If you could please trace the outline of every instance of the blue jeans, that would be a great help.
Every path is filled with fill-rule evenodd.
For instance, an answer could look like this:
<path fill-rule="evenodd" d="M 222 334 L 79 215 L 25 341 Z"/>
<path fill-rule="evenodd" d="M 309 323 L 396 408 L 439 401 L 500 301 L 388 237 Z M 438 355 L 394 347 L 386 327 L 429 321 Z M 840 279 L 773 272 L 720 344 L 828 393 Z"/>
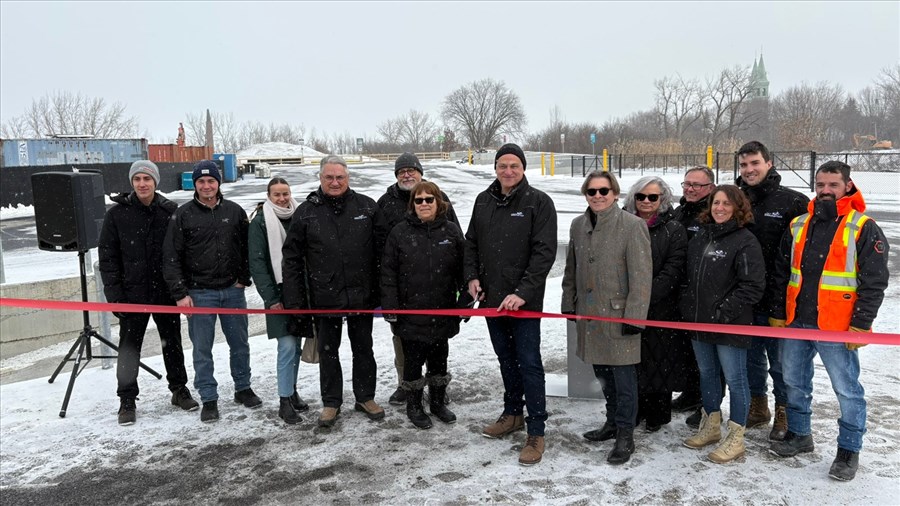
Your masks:
<path fill-rule="evenodd" d="M 523 414 L 523 407 L 527 407 L 528 415 L 525 419 L 528 435 L 544 436 L 545 422 L 547 418 L 544 368 L 542 362 L 540 346 L 540 319 L 504 317 L 486 318 L 489 332 L 494 350 L 497 355 L 505 390 L 504 397 L 504 414 L 519 416 Z"/>
<path fill-rule="evenodd" d="M 799 435 L 811 435 L 811 410 L 814 369 L 813 360 L 817 352 L 825 367 L 841 409 L 841 415 L 838 420 L 839 430 L 837 443 L 839 447 L 853 452 L 859 452 L 862 448 L 862 437 L 866 430 L 866 402 L 864 396 L 864 389 L 858 380 L 860 371 L 858 351 L 848 350 L 844 343 L 800 340 L 784 340 L 783 350 L 784 376 L 787 388 L 788 403 L 787 408 L 788 430 Z M 817 325 L 810 325 L 794 322 L 789 327 L 815 329 Z"/>
<path fill-rule="evenodd" d="M 782 369 L 781 351 L 783 339 L 763 337 L 752 337 L 752 347 L 747 351 L 747 370 L 751 396 L 765 396 L 767 392 L 767 384 L 768 376 L 771 375 L 773 384 L 773 392 L 776 404 L 787 405 L 787 398 Z M 753 325 L 760 326 L 768 326 L 768 316 L 761 313 L 754 313 Z"/>
<path fill-rule="evenodd" d="M 288 335 L 277 338 L 277 379 L 278 393 L 279 397 L 289 397 L 294 393 L 298 374 L 298 370 L 302 349 L 301 342 L 301 338 L 291 335 Z"/>
<path fill-rule="evenodd" d="M 618 428 L 631 429 L 635 428 L 638 409 L 638 393 L 637 370 L 635 365 L 616 366 L 598 365 L 594 364 L 593 368 L 596 376 L 601 382 L 602 391 L 606 400 L 606 423 L 614 425 Z M 668 398 L 671 400 L 671 393 Z"/>
<path fill-rule="evenodd" d="M 235 392 L 249 389 L 251 375 L 248 336 L 248 315 L 237 315 L 195 314 L 188 318 L 189 336 L 193 346 L 193 360 L 195 372 L 194 384 L 203 402 L 218 400 L 217 382 L 214 376 L 214 366 L 212 352 L 215 335 L 215 324 L 217 316 L 229 347 L 230 357 L 230 369 Z M 188 290 L 195 307 L 226 308 L 236 308 L 247 309 L 244 288 L 229 287 L 224 289 L 200 289 Z"/>
<path fill-rule="evenodd" d="M 701 395 L 703 407 L 708 415 L 719 410 L 723 396 L 723 392 L 720 376 L 724 373 L 726 383 L 730 393 L 730 420 L 745 427 L 750 401 L 750 393 L 747 378 L 747 350 L 733 346 L 713 344 L 699 341 L 695 339 L 692 343 L 700 372 Z"/>

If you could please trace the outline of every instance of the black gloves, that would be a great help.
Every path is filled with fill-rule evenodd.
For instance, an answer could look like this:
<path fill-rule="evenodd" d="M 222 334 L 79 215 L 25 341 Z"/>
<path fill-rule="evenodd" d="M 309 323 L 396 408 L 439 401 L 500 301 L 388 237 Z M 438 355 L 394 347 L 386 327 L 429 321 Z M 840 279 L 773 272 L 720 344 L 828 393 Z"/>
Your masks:
<path fill-rule="evenodd" d="M 623 336 L 640 334 L 644 329 L 644 328 L 636 326 L 631 325 L 626 323 L 621 323 L 621 332 Z"/>
<path fill-rule="evenodd" d="M 383 316 L 384 321 L 390 323 L 396 323 L 398 320 L 398 316 L 395 314 L 384 313 Z"/>
<path fill-rule="evenodd" d="M 299 337 L 314 337 L 313 328 L 313 317 L 306 315 L 291 315 L 287 328 L 289 334 Z"/>

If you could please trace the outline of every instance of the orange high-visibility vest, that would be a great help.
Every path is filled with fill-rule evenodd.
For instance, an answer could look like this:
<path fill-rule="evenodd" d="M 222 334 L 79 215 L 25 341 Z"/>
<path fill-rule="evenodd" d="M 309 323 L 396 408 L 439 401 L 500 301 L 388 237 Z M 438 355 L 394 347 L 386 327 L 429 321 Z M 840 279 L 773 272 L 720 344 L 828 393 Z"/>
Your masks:
<path fill-rule="evenodd" d="M 819 282 L 818 291 L 818 327 L 823 330 L 848 331 L 857 297 L 856 290 L 858 284 L 857 275 L 857 254 L 856 243 L 865 222 L 870 219 L 867 215 L 852 209 L 848 214 L 842 217 L 831 244 Z M 787 325 L 794 320 L 796 312 L 796 300 L 799 294 L 802 282 L 801 265 L 808 229 L 810 214 L 806 213 L 794 219 L 790 226 L 793 242 L 791 257 L 791 272 L 787 292 L 786 309 Z"/>

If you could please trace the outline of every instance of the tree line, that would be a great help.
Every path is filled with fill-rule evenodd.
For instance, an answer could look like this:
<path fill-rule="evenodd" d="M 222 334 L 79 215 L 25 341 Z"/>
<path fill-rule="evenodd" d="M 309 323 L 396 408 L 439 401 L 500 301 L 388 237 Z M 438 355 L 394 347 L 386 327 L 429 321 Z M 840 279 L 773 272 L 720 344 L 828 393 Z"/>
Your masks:
<path fill-rule="evenodd" d="M 568 122 L 559 106 L 551 108 L 548 127 L 528 133 L 527 117 L 519 96 L 502 81 L 487 78 L 464 84 L 443 98 L 438 116 L 414 109 L 378 124 L 375 135 L 364 139 L 363 153 L 383 153 L 445 151 L 498 147 L 505 138 L 518 140 L 526 150 L 587 153 L 604 148 L 624 154 L 702 152 L 708 144 L 720 151 L 731 151 L 748 139 L 757 139 L 780 150 L 843 150 L 853 148 L 856 140 L 870 136 L 900 145 L 900 63 L 884 68 L 869 86 L 853 94 L 836 83 L 796 84 L 771 97 L 754 97 L 750 66 L 725 67 L 715 75 L 704 79 L 673 75 L 654 80 L 653 108 L 603 122 Z M 70 92 L 58 92 L 35 99 L 23 113 L 0 124 L 0 136 L 6 138 L 39 137 L 66 134 L 85 134 L 100 138 L 123 138 L 139 136 L 139 119 L 126 113 L 125 105 Z M 357 136 L 347 131 L 329 134 L 300 124 L 238 121 L 231 112 L 212 112 L 215 150 L 233 153 L 253 145 L 268 142 L 302 143 L 320 152 L 357 153 Z M 187 112 L 184 123 L 188 144 L 205 145 L 206 114 Z M 591 133 L 595 135 L 596 144 L 590 145 Z"/>

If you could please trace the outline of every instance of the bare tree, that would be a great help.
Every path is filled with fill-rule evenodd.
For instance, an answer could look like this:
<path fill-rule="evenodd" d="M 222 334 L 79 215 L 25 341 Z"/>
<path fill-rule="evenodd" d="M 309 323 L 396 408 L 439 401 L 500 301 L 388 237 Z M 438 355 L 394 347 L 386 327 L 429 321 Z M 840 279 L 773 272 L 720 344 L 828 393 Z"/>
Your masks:
<path fill-rule="evenodd" d="M 883 69 L 881 74 L 877 80 L 876 84 L 884 100 L 887 125 L 893 125 L 890 129 L 886 127 L 884 130 L 889 131 L 889 137 L 882 134 L 882 137 L 887 137 L 894 141 L 896 144 L 900 145 L 900 62 L 890 67 Z"/>
<path fill-rule="evenodd" d="M 460 131 L 468 140 L 470 147 L 481 148 L 491 145 L 497 141 L 498 135 L 502 133 L 517 134 L 523 130 L 526 122 L 526 116 L 518 96 L 502 82 L 488 78 L 464 85 L 445 97 L 442 109 L 442 116 L 446 123 Z"/>
<path fill-rule="evenodd" d="M 399 146 L 401 143 L 401 138 L 402 123 L 401 118 L 392 118 L 383 122 L 377 126 L 377 131 L 381 138 L 385 143 Z"/>
<path fill-rule="evenodd" d="M 828 144 L 836 118 L 844 102 L 844 93 L 840 85 L 821 82 L 814 86 L 806 83 L 789 88 L 777 96 L 772 103 L 772 117 L 777 138 L 782 149 L 809 149 L 818 150 L 823 148 Z"/>
<path fill-rule="evenodd" d="M 705 119 L 705 125 L 708 135 L 705 142 L 710 145 L 716 145 L 722 140 L 730 140 L 736 137 L 757 119 L 747 106 L 752 93 L 751 84 L 751 74 L 749 66 L 737 66 L 723 69 L 716 78 L 707 80 L 704 92 L 706 102 Z"/>
<path fill-rule="evenodd" d="M 29 137 L 29 129 L 27 121 L 24 115 L 14 116 L 0 126 L 0 137 L 8 139 L 13 138 L 24 138 Z"/>
<path fill-rule="evenodd" d="M 185 125 L 186 141 L 188 145 L 201 146 L 205 144 L 205 132 L 206 126 L 204 113 L 202 112 L 196 114 L 190 113 L 186 113 L 184 124 Z"/>
<path fill-rule="evenodd" d="M 703 108 L 703 101 L 700 84 L 696 79 L 686 81 L 681 75 L 677 75 L 673 78 L 667 77 L 653 82 L 656 88 L 656 111 L 660 125 L 667 139 L 682 140 L 684 133 L 693 125 L 702 118 Z"/>
<path fill-rule="evenodd" d="M 58 135 L 90 135 L 97 138 L 125 138 L 137 136 L 140 128 L 136 117 L 126 115 L 126 107 L 118 101 L 108 105 L 104 98 L 90 98 L 80 93 L 64 92 L 57 92 L 33 100 L 22 116 L 12 118 L 4 124 L 4 132 L 13 133 L 17 136 L 40 137 Z"/>
<path fill-rule="evenodd" d="M 435 140 L 438 130 L 437 121 L 431 117 L 426 113 L 414 110 L 410 110 L 408 114 L 400 118 L 402 123 L 400 134 L 400 138 L 407 147 L 413 151 L 420 151 L 428 149 L 432 149 L 435 145 Z"/>

